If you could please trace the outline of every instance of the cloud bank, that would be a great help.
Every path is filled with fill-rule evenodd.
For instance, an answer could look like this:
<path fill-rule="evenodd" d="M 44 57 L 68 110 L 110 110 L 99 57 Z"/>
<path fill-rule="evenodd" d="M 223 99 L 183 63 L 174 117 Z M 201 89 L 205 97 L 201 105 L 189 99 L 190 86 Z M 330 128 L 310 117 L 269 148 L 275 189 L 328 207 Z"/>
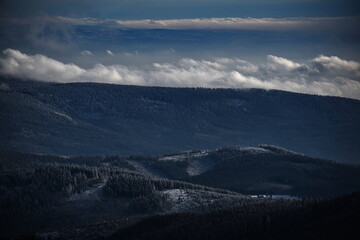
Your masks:
<path fill-rule="evenodd" d="M 193 19 L 178 19 L 156 20 L 146 19 L 148 20 L 113 20 L 120 27 L 124 28 L 157 29 L 233 29 L 256 30 L 307 30 L 318 30 L 316 31 L 332 30 L 341 26 L 341 24 L 344 30 L 344 23 L 349 22 L 350 18 L 200 18 Z M 358 18 L 351 18 L 351 22 L 358 23 Z"/>
<path fill-rule="evenodd" d="M 317 18 L 241 18 L 237 17 L 217 18 L 200 18 L 178 19 L 165 19 L 161 20 L 153 19 L 129 20 L 111 19 L 100 19 L 87 17 L 85 18 L 72 18 L 60 16 L 56 17 L 38 17 L 29 19 L 23 18 L 4 19 L 6 24 L 17 24 L 22 25 L 46 23 L 57 24 L 96 26 L 105 26 L 124 29 L 170 29 L 174 30 L 189 29 L 222 29 L 245 30 L 287 31 L 294 31 L 331 32 L 355 34 L 354 30 L 360 26 L 360 17 L 339 17 Z"/>
<path fill-rule="evenodd" d="M 64 83 L 71 82 L 94 82 L 118 84 L 150 86 L 185 87 L 232 88 L 253 88 L 274 89 L 313 94 L 339 96 L 360 99 L 360 62 L 348 61 L 335 56 L 327 56 L 321 55 L 304 63 L 297 63 L 285 58 L 269 55 L 265 64 L 255 64 L 239 58 L 220 58 L 208 60 L 183 59 L 172 63 L 155 63 L 151 66 L 137 67 L 132 67 L 121 65 L 107 65 L 97 64 L 93 68 L 85 69 L 73 64 L 66 64 L 43 55 L 28 55 L 13 49 L 5 49 L 0 60 L 0 75 L 24 79 L 30 79 L 40 81 Z"/>

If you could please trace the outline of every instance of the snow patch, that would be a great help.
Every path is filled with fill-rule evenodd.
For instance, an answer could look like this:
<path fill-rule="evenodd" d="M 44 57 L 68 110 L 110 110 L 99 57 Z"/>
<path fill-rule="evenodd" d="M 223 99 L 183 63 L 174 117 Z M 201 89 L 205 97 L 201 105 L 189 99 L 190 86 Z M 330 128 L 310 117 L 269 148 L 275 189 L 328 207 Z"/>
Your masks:
<path fill-rule="evenodd" d="M 133 166 L 136 170 L 137 171 L 149 174 L 155 176 L 160 177 L 167 178 L 167 175 L 160 171 L 149 166 L 148 166 L 136 161 L 128 161 L 129 164 Z"/>
<path fill-rule="evenodd" d="M 283 199 L 296 200 L 300 200 L 302 199 L 296 196 L 288 195 L 272 195 L 272 198 L 275 199 Z"/>
<path fill-rule="evenodd" d="M 191 159 L 189 160 L 189 164 L 187 168 L 187 172 L 189 176 L 196 176 L 201 174 L 209 170 L 215 166 L 216 164 L 215 160 L 214 160 L 210 158 L 194 158 L 196 159 Z"/>
<path fill-rule="evenodd" d="M 274 153 L 282 154 L 299 155 L 304 156 L 304 154 L 298 153 L 284 148 L 272 145 L 262 144 L 263 145 L 259 145 L 259 147 L 270 151 Z"/>
<path fill-rule="evenodd" d="M 255 199 L 281 199 L 296 200 L 300 200 L 302 199 L 296 196 L 288 195 L 268 195 L 260 194 L 258 195 L 250 195 L 249 194 L 250 198 Z"/>
<path fill-rule="evenodd" d="M 246 151 L 248 153 L 253 154 L 257 154 L 268 153 L 272 152 L 270 150 L 259 147 L 241 147 L 240 150 Z"/>
<path fill-rule="evenodd" d="M 169 212 L 182 212 L 187 210 L 191 207 L 193 203 L 193 199 L 192 198 L 185 190 L 179 189 L 172 189 L 170 190 L 166 190 L 161 192 L 166 195 L 167 195 L 172 202 L 173 205 Z"/>
<path fill-rule="evenodd" d="M 67 114 L 56 111 L 53 112 L 53 113 L 61 117 L 65 118 L 70 121 L 73 121 L 73 119 L 69 116 Z"/>
<path fill-rule="evenodd" d="M 205 150 L 204 150 L 196 152 L 190 151 L 183 152 L 175 155 L 173 155 L 159 158 L 160 161 L 184 161 L 188 159 L 189 158 L 198 158 L 206 156 L 210 153 L 209 152 Z"/>
<path fill-rule="evenodd" d="M 36 237 L 42 240 L 48 240 L 59 239 L 60 237 L 60 236 L 59 232 L 55 231 L 53 232 L 46 232 L 38 234 L 36 234 Z"/>
<path fill-rule="evenodd" d="M 70 196 L 68 200 L 69 201 L 97 201 L 101 200 L 101 196 L 102 190 L 105 185 L 105 182 L 103 182 L 94 185 L 85 191 L 81 193 L 76 193 Z"/>

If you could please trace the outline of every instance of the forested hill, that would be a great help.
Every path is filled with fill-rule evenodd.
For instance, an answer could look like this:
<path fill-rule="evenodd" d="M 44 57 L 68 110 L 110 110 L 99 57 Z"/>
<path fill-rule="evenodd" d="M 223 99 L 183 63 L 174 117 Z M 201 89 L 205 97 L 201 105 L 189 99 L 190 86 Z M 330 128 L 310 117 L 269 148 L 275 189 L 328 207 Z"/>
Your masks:
<path fill-rule="evenodd" d="M 253 240 L 268 239 L 275 239 L 282 240 L 295 239 L 299 240 L 303 239 L 316 240 L 323 239 L 330 240 L 344 239 L 355 240 L 360 238 L 359 224 L 360 220 L 360 192 L 330 200 L 318 201 L 288 202 L 285 201 L 279 204 L 279 202 L 263 203 L 256 205 L 245 207 L 239 207 L 210 212 L 203 214 L 182 214 L 150 217 L 134 225 L 119 231 L 112 236 L 104 239 L 109 239 L 116 240 L 120 239 L 129 240 L 134 239 L 138 240 L 145 239 L 171 239 L 175 240 L 186 239 L 192 240 L 239 239 L 249 239 Z"/>
<path fill-rule="evenodd" d="M 67 155 L 93 155 L 151 153 L 161 154 L 190 149 L 211 149 L 228 145 L 245 145 L 271 144 L 283 147 L 312 156 L 343 162 L 360 162 L 360 101 L 335 97 L 316 96 L 279 91 L 270 91 L 255 89 L 235 90 L 231 89 L 175 88 L 145 87 L 87 83 L 51 84 L 27 81 L 23 82 L 12 79 L 1 79 L 9 87 L 0 91 L 1 108 L 0 115 L 1 126 L 0 143 L 1 148 L 31 152 Z"/>
<path fill-rule="evenodd" d="M 178 239 L 170 236 L 174 234 L 181 239 L 228 239 L 226 234 L 252 239 L 262 239 L 279 234 L 290 240 L 293 233 L 312 234 L 315 226 L 319 225 L 324 230 L 328 223 L 342 233 L 346 230 L 341 224 L 349 225 L 350 235 L 344 235 L 345 239 L 358 233 L 349 222 L 359 222 L 359 195 L 355 194 L 346 201 L 335 201 L 330 206 L 322 199 L 360 191 L 360 167 L 354 165 L 340 164 L 325 160 L 311 158 L 283 149 L 272 146 L 223 148 L 212 151 L 193 151 L 161 156 L 136 156 L 78 157 L 57 156 L 22 153 L 11 151 L 0 151 L 0 227 L 0 239 L 7 239 L 73 239 L 97 239 L 103 237 L 114 239 Z M 159 174 L 170 176 L 184 176 L 184 172 L 191 174 L 192 178 L 186 178 L 182 181 L 172 178 L 159 177 Z M 139 220 L 159 214 L 169 216 L 154 218 L 140 222 Z M 198 232 L 199 235 L 184 237 L 184 234 Z M 175 213 L 188 213 L 184 215 L 172 215 Z M 299 235 L 304 239 L 309 239 L 304 235 Z M 310 200 L 315 196 L 321 199 Z"/>

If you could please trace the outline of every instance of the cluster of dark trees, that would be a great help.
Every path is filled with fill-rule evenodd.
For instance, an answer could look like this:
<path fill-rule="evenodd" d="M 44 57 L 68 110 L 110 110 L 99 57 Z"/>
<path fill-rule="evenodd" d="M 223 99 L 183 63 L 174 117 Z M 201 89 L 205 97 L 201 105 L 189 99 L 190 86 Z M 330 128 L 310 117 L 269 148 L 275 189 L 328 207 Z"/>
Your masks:
<path fill-rule="evenodd" d="M 127 207 L 127 210 L 132 213 L 143 213 L 141 214 L 157 213 L 162 212 L 172 206 L 172 203 L 167 196 L 161 193 L 157 192 L 152 192 L 152 193 L 145 195 L 141 195 L 135 198 L 130 201 Z"/>
<path fill-rule="evenodd" d="M 208 187 L 201 185 L 197 185 L 185 182 L 172 180 L 161 178 L 156 177 L 145 174 L 130 171 L 126 170 L 122 170 L 112 174 L 113 176 L 109 177 L 104 188 L 104 193 L 110 196 L 115 197 L 119 197 L 124 196 L 131 197 L 144 196 L 153 193 L 157 191 L 161 191 L 171 189 L 181 189 L 198 190 L 215 192 L 232 195 L 237 195 L 230 191 Z"/>
<path fill-rule="evenodd" d="M 224 208 L 231 206 L 237 206 L 250 204 L 259 201 L 271 201 L 271 199 L 249 199 L 240 194 L 226 190 L 220 189 L 179 181 L 162 178 L 123 169 L 110 172 L 111 176 L 108 178 L 103 190 L 104 196 L 111 198 L 127 198 L 130 200 L 126 210 L 130 213 L 160 213 L 168 210 L 173 206 L 177 204 L 178 199 L 173 199 L 166 193 L 163 191 L 170 190 L 179 190 L 191 198 L 191 204 L 181 211 L 193 211 L 197 212 Z"/>
<path fill-rule="evenodd" d="M 171 239 L 175 240 L 186 239 L 190 240 L 243 239 L 255 240 L 266 239 L 312 239 L 316 240 L 327 239 L 342 239 L 355 240 L 360 238 L 360 231 L 358 227 L 360 223 L 360 192 L 330 200 L 311 199 L 299 201 L 283 200 L 270 202 L 266 202 L 202 213 L 195 213 L 177 214 L 151 217 L 141 221 L 140 222 L 117 232 L 110 237 L 100 239 L 120 239 L 125 240 L 138 239 Z"/>
<path fill-rule="evenodd" d="M 0 237 L 10 237 L 19 236 L 36 230 L 44 226 L 44 227 L 57 221 L 56 217 L 51 212 L 61 208 L 72 194 L 80 193 L 84 191 L 94 184 L 101 182 L 107 177 L 109 171 L 101 168 L 91 166 L 61 163 L 41 163 L 37 162 L 34 166 L 26 168 L 19 168 L 0 170 L 0 226 Z"/>
<path fill-rule="evenodd" d="M 0 177 L 1 199 L 0 197 L 1 214 L 4 218 L 6 216 L 23 215 L 30 215 L 44 207 L 48 207 L 55 206 L 67 196 L 85 189 L 88 185 L 100 180 L 106 176 L 102 171 L 95 167 L 84 166 L 53 163 L 54 164 L 44 164 L 43 166 L 32 169 L 19 169 L 11 171 L 10 170 L 1 172 Z"/>

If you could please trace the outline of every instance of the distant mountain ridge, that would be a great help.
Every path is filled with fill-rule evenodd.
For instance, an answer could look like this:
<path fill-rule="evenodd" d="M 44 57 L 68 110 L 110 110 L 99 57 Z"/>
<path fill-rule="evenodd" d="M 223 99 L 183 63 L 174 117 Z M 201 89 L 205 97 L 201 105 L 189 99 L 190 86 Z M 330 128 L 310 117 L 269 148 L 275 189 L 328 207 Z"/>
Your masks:
<path fill-rule="evenodd" d="M 220 89 L 148 87 L 87 83 L 55 84 L 9 79 L 0 79 L 10 87 L 0 92 L 1 105 L 0 118 L 0 148 L 22 151 L 66 155 L 161 154 L 193 149 L 213 149 L 221 146 L 232 145 L 252 146 L 266 143 L 279 146 L 312 156 L 344 162 L 359 163 L 360 151 L 360 101 L 351 99 L 309 95 L 272 90 L 248 89 Z"/>

